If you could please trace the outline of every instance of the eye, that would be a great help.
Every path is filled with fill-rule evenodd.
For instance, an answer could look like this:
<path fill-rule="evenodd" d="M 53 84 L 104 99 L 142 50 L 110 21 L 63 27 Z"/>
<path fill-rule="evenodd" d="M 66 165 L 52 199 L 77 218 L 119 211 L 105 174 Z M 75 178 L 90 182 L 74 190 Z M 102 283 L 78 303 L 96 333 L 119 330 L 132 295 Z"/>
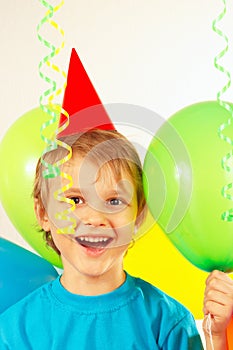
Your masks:
<path fill-rule="evenodd" d="M 122 199 L 118 198 L 113 198 L 109 200 L 108 201 L 109 205 L 113 206 L 117 206 L 125 204 L 125 203 Z"/>
<path fill-rule="evenodd" d="M 77 205 L 83 204 L 84 203 L 84 199 L 80 197 L 70 197 L 71 200 Z"/>

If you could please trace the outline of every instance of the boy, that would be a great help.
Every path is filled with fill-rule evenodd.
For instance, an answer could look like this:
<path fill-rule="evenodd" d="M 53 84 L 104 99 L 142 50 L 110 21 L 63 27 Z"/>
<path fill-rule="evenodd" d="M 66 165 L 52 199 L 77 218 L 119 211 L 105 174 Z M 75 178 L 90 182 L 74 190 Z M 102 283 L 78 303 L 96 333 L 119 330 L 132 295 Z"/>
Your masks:
<path fill-rule="evenodd" d="M 40 161 L 38 163 L 34 190 L 35 210 L 40 225 L 46 233 L 49 242 L 61 256 L 64 272 L 58 279 L 41 287 L 21 301 L 13 306 L 0 317 L 0 330 L 1 342 L 0 349 L 67 349 L 91 350 L 124 349 L 151 350 L 202 349 L 201 342 L 192 316 L 183 306 L 156 288 L 140 279 L 129 276 L 123 269 L 123 258 L 138 226 L 144 218 L 145 200 L 142 187 L 140 161 L 134 147 L 121 135 L 115 131 L 93 130 L 76 136 L 77 140 L 70 142 L 73 152 L 72 158 L 62 166 L 62 170 L 73 177 L 73 187 L 64 192 L 65 197 L 71 199 L 76 205 L 74 216 L 77 222 L 74 234 L 62 234 L 56 232 L 61 220 L 56 218 L 56 213 L 61 210 L 53 197 L 54 189 L 65 184 L 63 179 L 44 179 L 42 175 L 43 167 Z M 61 149 L 45 154 L 45 160 L 50 162 L 63 157 L 65 152 Z"/>
<path fill-rule="evenodd" d="M 86 113 L 86 107 L 100 103 L 94 90 L 75 51 L 73 50 L 68 75 L 68 81 L 64 100 L 63 107 L 71 116 L 68 128 L 59 133 L 59 139 L 65 142 L 67 148 L 60 147 L 45 154 L 42 161 L 38 162 L 34 187 L 35 212 L 40 226 L 45 233 L 47 242 L 60 254 L 64 269 L 62 275 L 54 281 L 44 285 L 10 308 L 0 316 L 0 350 L 26 349 L 60 350 L 152 350 L 203 349 L 192 315 L 182 305 L 145 281 L 128 275 L 123 269 L 123 258 L 132 241 L 137 237 L 137 229 L 143 221 L 146 209 L 142 183 L 142 170 L 139 157 L 133 145 L 115 129 L 102 107 L 99 113 Z M 72 150 L 72 157 L 60 167 L 60 175 L 43 177 L 45 164 L 56 164 L 59 160 L 67 158 L 69 146 Z M 74 86 L 78 80 L 85 84 L 85 89 Z M 75 65 L 80 68 L 76 78 L 72 69 Z M 74 113 L 84 109 L 85 119 Z M 76 95 L 77 90 L 82 93 L 82 98 L 78 99 Z M 91 104 L 86 100 L 91 98 Z"/>

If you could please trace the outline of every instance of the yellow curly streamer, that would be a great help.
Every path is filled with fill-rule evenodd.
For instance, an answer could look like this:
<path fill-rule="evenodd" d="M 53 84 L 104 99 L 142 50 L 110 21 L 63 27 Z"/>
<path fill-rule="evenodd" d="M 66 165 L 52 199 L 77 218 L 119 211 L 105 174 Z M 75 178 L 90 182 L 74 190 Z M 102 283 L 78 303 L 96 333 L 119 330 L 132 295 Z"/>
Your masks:
<path fill-rule="evenodd" d="M 73 181 L 72 176 L 62 171 L 60 173 L 61 178 L 66 179 L 70 182 L 69 183 L 61 188 L 54 192 L 54 198 L 60 201 L 68 204 L 72 206 L 62 212 L 58 213 L 56 213 L 55 217 L 60 220 L 64 220 L 69 222 L 72 223 L 68 226 L 63 228 L 59 228 L 57 229 L 57 233 L 66 234 L 74 234 L 75 232 L 76 222 L 75 218 L 70 217 L 69 214 L 73 212 L 75 209 L 75 204 L 73 200 L 64 196 L 64 192 L 66 191 L 73 186 Z M 55 163 L 55 166 L 59 166 L 59 168 L 72 157 L 72 150 L 71 146 L 60 140 L 57 140 L 57 144 L 62 147 L 68 150 L 68 155 L 62 159 Z M 67 120 L 66 121 L 62 126 L 58 128 L 57 132 L 58 134 L 60 133 L 68 126 L 69 122 L 69 115 L 62 107 L 61 109 L 61 113 L 66 116 Z"/>

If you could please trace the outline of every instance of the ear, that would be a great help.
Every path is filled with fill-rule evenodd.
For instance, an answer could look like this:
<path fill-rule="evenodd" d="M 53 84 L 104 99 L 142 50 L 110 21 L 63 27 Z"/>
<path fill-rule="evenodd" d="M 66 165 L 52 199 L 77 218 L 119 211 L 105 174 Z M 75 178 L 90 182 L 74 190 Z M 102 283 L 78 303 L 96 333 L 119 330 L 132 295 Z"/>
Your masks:
<path fill-rule="evenodd" d="M 148 209 L 146 205 L 145 205 L 141 212 L 138 215 L 135 222 L 135 227 L 137 231 L 143 223 L 147 215 L 148 211 Z"/>
<path fill-rule="evenodd" d="M 143 221 L 142 217 L 140 216 L 142 215 L 139 215 L 136 220 L 135 223 L 135 234 L 136 234 L 141 225 Z"/>
<path fill-rule="evenodd" d="M 41 204 L 38 198 L 35 198 L 34 201 L 34 209 L 37 220 L 42 229 L 47 232 L 50 231 L 50 223 L 46 212 L 44 207 Z"/>

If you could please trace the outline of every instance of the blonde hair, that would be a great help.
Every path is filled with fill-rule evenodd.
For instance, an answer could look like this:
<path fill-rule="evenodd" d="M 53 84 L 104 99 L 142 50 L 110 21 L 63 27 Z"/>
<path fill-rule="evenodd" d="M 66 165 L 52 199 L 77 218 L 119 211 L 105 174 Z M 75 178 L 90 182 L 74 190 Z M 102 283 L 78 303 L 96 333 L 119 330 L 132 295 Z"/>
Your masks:
<path fill-rule="evenodd" d="M 136 191 L 138 210 L 138 215 L 142 216 L 140 221 L 144 220 L 146 204 L 142 181 L 142 168 L 140 159 L 134 146 L 123 135 L 116 131 L 109 131 L 96 129 L 83 133 L 72 135 L 61 140 L 72 147 L 72 153 L 84 157 L 88 156 L 90 160 L 94 161 L 99 167 L 99 176 L 101 176 L 103 169 L 118 180 L 122 178 L 123 173 L 129 175 L 131 179 Z M 43 210 L 45 210 L 42 199 L 42 187 L 46 181 L 42 174 L 44 167 L 40 158 L 37 164 L 34 184 L 33 195 L 34 199 L 37 199 L 39 204 Z M 43 159 L 50 164 L 54 164 L 54 163 L 67 155 L 68 151 L 62 147 L 58 147 L 57 149 L 49 152 L 44 155 Z M 54 243 L 51 236 L 51 233 L 41 230 L 44 234 L 48 245 L 51 246 L 59 255 L 59 252 Z"/>

